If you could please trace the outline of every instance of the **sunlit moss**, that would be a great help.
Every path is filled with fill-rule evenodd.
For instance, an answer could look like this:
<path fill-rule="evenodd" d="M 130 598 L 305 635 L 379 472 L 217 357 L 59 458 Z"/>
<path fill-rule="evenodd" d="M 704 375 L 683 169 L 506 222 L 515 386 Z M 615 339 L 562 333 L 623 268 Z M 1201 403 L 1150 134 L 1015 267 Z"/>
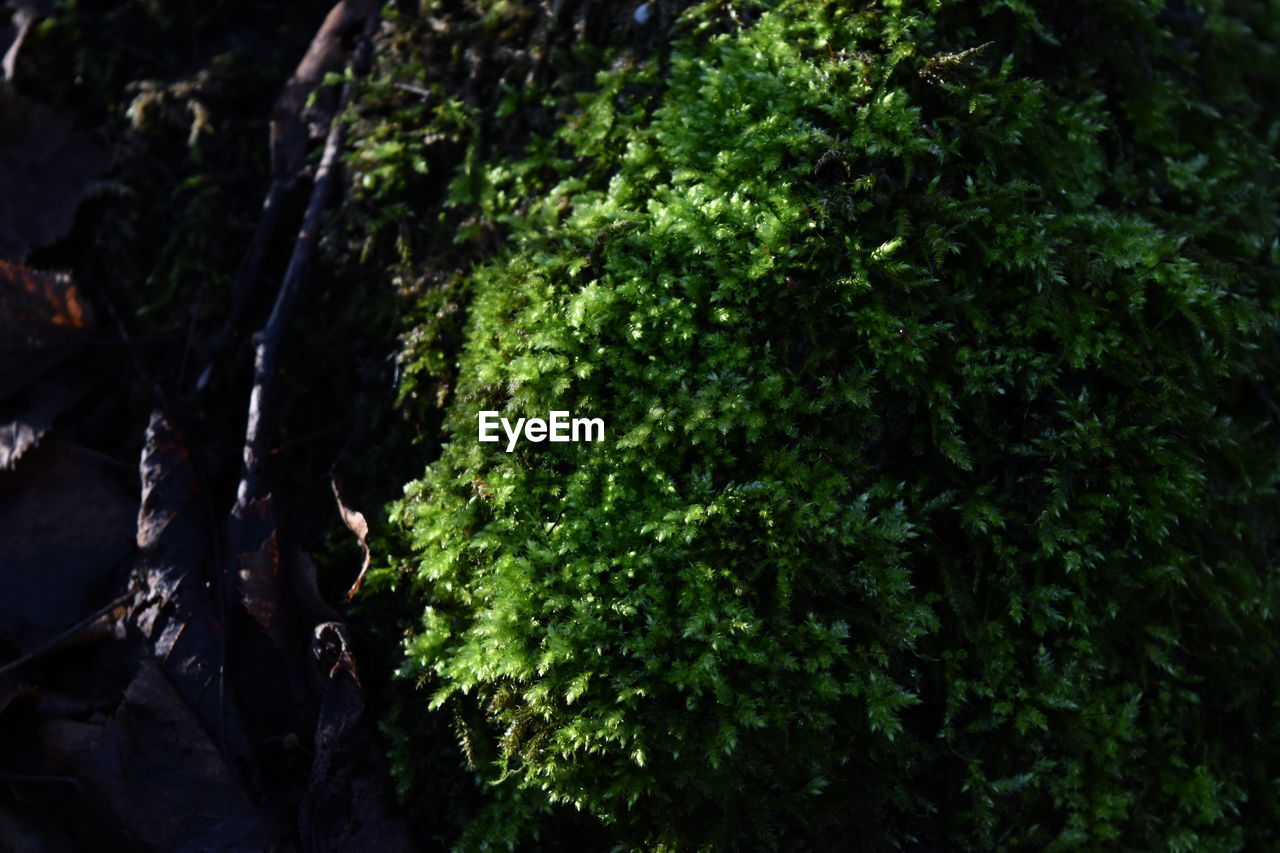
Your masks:
<path fill-rule="evenodd" d="M 491 222 L 510 230 L 507 247 L 469 276 L 472 301 L 443 453 L 393 511 L 414 545 L 424 622 L 407 644 L 406 674 L 423 684 L 422 702 L 458 713 L 462 743 L 492 796 L 464 843 L 525 844 L 546 803 L 568 803 L 598 817 L 622 845 L 672 849 L 1243 849 L 1267 844 L 1276 821 L 1276 652 L 1279 315 L 1275 4 L 1194 7 L 1129 1 L 1039 8 L 1025 3 L 710 3 L 686 12 L 668 56 L 608 69 L 520 159 L 468 160 L 452 182 L 451 204 L 475 214 L 460 239 Z M 605 443 L 524 445 L 514 453 L 475 440 L 479 409 L 520 418 L 558 409 L 607 419 Z"/>

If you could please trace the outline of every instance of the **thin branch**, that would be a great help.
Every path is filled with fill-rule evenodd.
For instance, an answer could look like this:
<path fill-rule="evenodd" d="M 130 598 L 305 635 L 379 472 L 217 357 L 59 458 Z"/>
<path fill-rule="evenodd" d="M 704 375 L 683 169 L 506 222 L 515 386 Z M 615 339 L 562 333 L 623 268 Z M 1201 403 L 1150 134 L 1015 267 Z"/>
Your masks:
<path fill-rule="evenodd" d="M 19 668 L 28 663 L 57 648 L 90 627 L 100 619 L 129 600 L 131 594 L 127 593 L 116 598 L 57 635 L 16 659 L 0 666 L 0 675 Z"/>
<path fill-rule="evenodd" d="M 250 245 L 249 250 L 238 271 L 232 289 L 232 304 L 222 328 L 215 338 L 206 364 L 200 374 L 196 384 L 196 391 L 202 391 L 208 385 L 214 370 L 229 350 L 236 328 L 247 308 L 253 288 L 260 276 L 266 253 L 276 231 L 284 198 L 296 182 L 295 177 L 274 177 L 263 203 L 262 214 Z"/>
<path fill-rule="evenodd" d="M 353 79 L 348 79 L 343 85 L 338 106 L 334 113 L 301 227 L 271 314 L 264 328 L 254 336 L 255 348 L 254 384 L 251 393 L 242 464 L 242 472 L 237 491 L 237 502 L 244 503 L 263 496 L 263 466 L 268 450 L 276 401 L 276 384 L 283 336 L 292 319 L 299 292 L 308 274 L 322 222 L 322 216 L 331 192 L 339 156 L 345 141 L 346 124 L 342 117 L 353 91 Z M 356 47 L 351 67 L 360 68 L 366 64 L 377 15 L 371 17 Z"/>
<path fill-rule="evenodd" d="M 329 92 L 321 90 L 327 73 L 340 68 L 348 36 L 356 35 L 356 49 L 347 67 L 360 73 L 367 65 L 369 43 L 380 16 L 381 0 L 339 0 L 333 6 L 277 98 L 272 110 L 270 123 L 271 183 L 263 203 L 262 214 L 248 251 L 238 271 L 233 285 L 231 307 L 221 332 L 214 337 L 207 361 L 196 382 L 196 391 L 203 391 L 231 346 L 239 323 L 248 306 L 279 225 L 281 210 L 305 170 L 308 126 L 320 118 L 309 116 L 308 98 L 319 93 L 325 101 Z"/>
<path fill-rule="evenodd" d="M 78 778 L 67 776 L 24 774 L 0 773 L 0 782 L 9 783 L 47 783 L 71 785 L 77 788 L 83 787 L 83 783 Z"/>
<path fill-rule="evenodd" d="M 425 99 L 430 99 L 434 97 L 431 91 L 422 87 L 398 82 L 393 84 L 395 88 L 417 95 Z"/>

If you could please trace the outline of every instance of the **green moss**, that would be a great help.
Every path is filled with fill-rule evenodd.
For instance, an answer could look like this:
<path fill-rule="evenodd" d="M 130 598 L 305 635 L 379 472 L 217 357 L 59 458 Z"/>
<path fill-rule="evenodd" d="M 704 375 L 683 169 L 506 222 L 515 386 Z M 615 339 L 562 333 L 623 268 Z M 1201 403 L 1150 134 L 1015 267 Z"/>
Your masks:
<path fill-rule="evenodd" d="M 452 203 L 511 231 L 508 247 L 469 276 L 473 296 L 443 453 L 395 509 L 418 554 L 412 589 L 427 608 L 405 663 L 432 708 L 450 707 L 492 806 L 473 822 L 465 846 L 527 844 L 548 804 L 570 804 L 601 820 L 616 843 L 649 848 L 852 849 L 1241 849 L 1266 844 L 1277 806 L 1277 486 L 1278 256 L 1275 4 L 1194 7 L 1133 1 L 1036 9 L 1023 3 L 848 6 L 841 3 L 706 4 L 688 12 L 668 58 L 610 68 L 519 161 L 468 159 L 452 186 Z M 605 443 L 525 445 L 514 453 L 475 440 L 479 409 L 529 417 L 559 408 L 607 419 Z"/>

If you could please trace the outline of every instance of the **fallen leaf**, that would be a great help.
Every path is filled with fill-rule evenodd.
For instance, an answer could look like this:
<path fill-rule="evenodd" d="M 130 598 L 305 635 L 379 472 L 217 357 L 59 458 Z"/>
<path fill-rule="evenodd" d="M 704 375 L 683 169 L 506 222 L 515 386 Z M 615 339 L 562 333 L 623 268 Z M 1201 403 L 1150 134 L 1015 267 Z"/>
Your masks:
<path fill-rule="evenodd" d="M 23 455 L 35 447 L 51 428 L 56 417 L 79 398 L 93 383 L 79 371 L 61 368 L 81 349 L 93 322 L 92 311 L 68 275 L 36 271 L 0 260 L 0 472 L 13 469 Z"/>
<path fill-rule="evenodd" d="M 80 848 L 72 844 L 62 831 L 63 827 L 54 809 L 44 807 L 50 804 L 60 804 L 68 792 L 74 792 L 77 780 L 51 771 L 46 765 L 36 735 L 40 719 L 40 704 L 45 698 L 41 690 L 18 681 L 15 676 L 0 675 L 0 764 L 4 795 L 0 802 L 0 851 L 7 853 L 69 853 Z"/>
<path fill-rule="evenodd" d="M 3 53 L 3 57 L 0 61 L 0 70 L 5 81 L 13 81 L 17 57 L 25 38 L 36 21 L 52 12 L 55 4 L 52 0 L 10 0 L 6 5 L 13 9 L 10 32 L 0 31 L 0 49 Z"/>
<path fill-rule="evenodd" d="M 2 720 L 10 705 L 17 700 L 31 699 L 36 693 L 35 689 L 25 684 L 9 673 L 0 675 L 0 718 Z"/>
<path fill-rule="evenodd" d="M 107 808 L 134 849 L 162 851 L 239 850 L 266 850 L 282 833 L 282 821 L 251 803 L 202 723 L 155 663 L 142 663 L 114 714 L 103 723 L 57 720 L 39 727 L 39 738 L 52 769 L 73 775 L 84 783 L 81 791 L 70 799 L 70 812 Z"/>
<path fill-rule="evenodd" d="M 4 853 L 76 853 L 77 849 L 63 834 L 46 825 L 42 825 L 30 819 L 18 810 L 7 808 L 4 804 L 0 804 L 0 850 Z"/>
<path fill-rule="evenodd" d="M 134 551 L 132 536 L 137 503 L 106 464 L 71 445 L 52 441 L 32 452 L 15 471 L 0 472 L 0 580 L 6 593 L 0 597 L 0 636 L 12 643 L 25 646 L 24 638 L 32 634 L 47 634 L 74 623 L 110 595 L 104 594 L 117 573 L 121 578 Z"/>
<path fill-rule="evenodd" d="M 91 309 L 68 274 L 33 270 L 19 264 L 0 260 L 0 294 L 5 297 L 0 307 L 0 333 L 10 340 L 25 338 L 27 344 L 42 343 L 41 336 L 55 330 L 86 330 L 92 327 L 93 315 Z"/>
<path fill-rule="evenodd" d="M 215 541 L 208 496 L 192 462 L 190 449 L 174 421 L 162 411 L 152 413 L 141 460 L 142 496 L 137 522 L 136 540 L 141 556 L 131 575 L 129 621 L 176 689 L 231 758 L 252 768 L 251 754 L 231 679 L 226 676 L 226 630 L 220 593 L 223 588 L 213 570 Z"/>
<path fill-rule="evenodd" d="M 100 175 L 105 164 L 103 155 L 73 131 L 70 121 L 23 97 L 7 87 L 0 87 L 0 259 L 21 263 L 32 249 L 52 244 L 69 233 L 75 211 L 92 181 Z"/>
<path fill-rule="evenodd" d="M 70 277 L 64 274 L 35 271 L 0 259 L 0 402 L 8 400 L 35 383 L 82 347 L 93 324 L 92 311 Z"/>
<path fill-rule="evenodd" d="M 37 446 L 50 431 L 57 416 L 82 397 L 87 389 L 87 383 L 74 376 L 65 379 L 38 383 L 16 399 L 0 405 L 0 472 L 13 470 L 21 458 Z"/>
<path fill-rule="evenodd" d="M 310 731 L 314 725 L 316 701 L 305 680 L 306 629 L 299 621 L 289 578 L 293 569 L 284 561 L 271 501 L 270 497 L 235 504 L 228 523 L 227 550 L 230 555 L 229 571 L 235 583 L 235 600 L 240 606 L 227 624 L 233 640 L 229 663 L 238 696 L 244 697 L 255 742 L 276 744 Z M 264 763 L 271 763 L 289 756 L 263 754 Z"/>
<path fill-rule="evenodd" d="M 245 610 L 278 648 L 287 654 L 294 654 L 299 650 L 295 629 L 289 608 L 276 525 L 269 497 L 235 504 L 230 521 L 229 549 L 233 555 L 237 598 Z"/>
<path fill-rule="evenodd" d="M 346 599 L 350 601 L 360 589 L 371 562 L 371 553 L 367 541 L 369 526 L 363 514 L 346 506 L 341 498 L 336 479 L 331 478 L 331 487 L 341 516 L 344 523 L 358 539 L 363 552 L 363 563 L 359 573 L 346 595 Z"/>
<path fill-rule="evenodd" d="M 299 830 L 306 849 L 337 853 L 368 851 L 410 851 L 416 849 L 405 824 L 393 808 L 386 767 L 375 732 L 364 716 L 364 698 L 346 626 L 337 622 L 319 624 L 313 631 L 313 657 L 324 688 L 315 736 L 315 752 L 310 787 L 299 813 Z"/>

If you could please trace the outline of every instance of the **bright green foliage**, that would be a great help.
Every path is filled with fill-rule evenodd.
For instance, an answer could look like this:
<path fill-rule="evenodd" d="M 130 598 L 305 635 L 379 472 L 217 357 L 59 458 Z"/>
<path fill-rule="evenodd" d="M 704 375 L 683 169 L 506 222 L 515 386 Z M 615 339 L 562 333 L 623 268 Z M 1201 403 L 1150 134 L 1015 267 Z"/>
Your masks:
<path fill-rule="evenodd" d="M 1185 850 L 1263 849 L 1280 823 L 1280 642 L 1276 627 L 1280 457 L 1280 326 L 1277 9 L 1273 1 L 1195 8 L 1131 0 L 1034 6 L 1024 2 L 886 3 L 797 2 L 693 8 L 667 61 L 602 72 L 551 139 L 535 141 L 521 162 L 469 163 L 453 185 L 454 202 L 513 229 L 508 252 L 475 270 L 467 339 L 443 453 L 395 510 L 414 539 L 425 618 L 407 650 L 428 702 L 457 712 L 465 745 L 496 804 L 475 822 L 467 844 L 521 845 L 543 803 L 570 803 L 599 818 L 621 844 L 650 848 Z M 479 409 L 535 418 L 554 408 L 606 418 L 605 443 L 504 446 L 475 441 Z"/>

